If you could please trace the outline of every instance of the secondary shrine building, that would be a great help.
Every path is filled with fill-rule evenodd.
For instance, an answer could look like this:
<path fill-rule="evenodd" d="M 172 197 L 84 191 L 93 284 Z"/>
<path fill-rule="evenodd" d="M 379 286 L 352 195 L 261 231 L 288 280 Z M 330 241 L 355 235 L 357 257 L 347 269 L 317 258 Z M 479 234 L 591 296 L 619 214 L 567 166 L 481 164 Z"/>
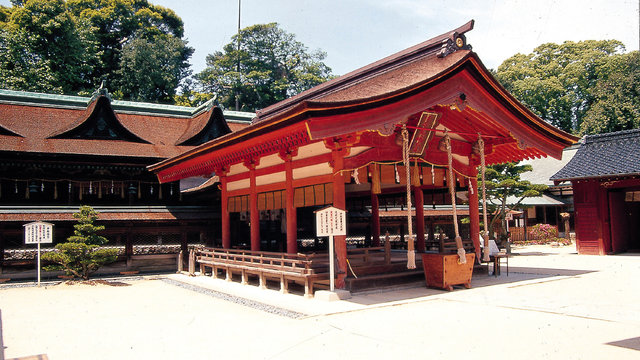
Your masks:
<path fill-rule="evenodd" d="M 640 239 L 637 235 L 640 231 L 640 129 L 586 136 L 574 157 L 550 179 L 556 182 L 570 181 L 573 187 L 575 218 L 576 246 L 579 253 L 601 255 L 626 252 L 640 252 Z"/>
<path fill-rule="evenodd" d="M 349 211 L 348 234 L 368 234 L 371 246 L 376 246 L 389 229 L 380 223 L 410 202 L 417 205 L 412 211 L 414 228 L 403 231 L 416 233 L 416 251 L 424 251 L 437 234 L 453 239 L 458 233 L 458 226 L 437 226 L 445 217 L 459 225 L 460 217 L 453 216 L 465 211 L 470 220 L 467 234 L 459 233 L 473 243 L 472 251 L 479 252 L 479 201 L 478 170 L 484 158 L 485 165 L 548 156 L 561 158 L 563 149 L 576 142 L 576 138 L 546 123 L 521 104 L 499 84 L 467 44 L 465 33 L 473 28 L 473 21 L 461 27 L 325 83 L 257 112 L 250 126 L 220 137 L 149 167 L 163 184 L 195 176 L 212 176 L 221 191 L 221 245 L 225 248 L 248 246 L 252 250 L 273 250 L 262 240 L 287 234 L 282 251 L 295 254 L 307 239 L 315 237 L 313 211 L 327 204 Z M 347 273 L 347 242 L 345 236 L 336 236 L 335 241 L 338 269 L 337 287 L 342 287 Z M 448 211 L 430 217 L 427 213 L 440 210 L 448 202 Z M 468 207 L 453 211 L 452 202 Z M 410 186 L 410 200 L 406 195 L 407 181 Z M 396 226 L 403 216 L 399 211 Z"/>
<path fill-rule="evenodd" d="M 109 245 L 119 248 L 119 261 L 111 267 L 111 271 L 156 269 L 175 269 L 175 260 L 180 250 L 186 250 L 189 244 L 213 244 L 214 237 L 219 237 L 220 221 L 219 209 L 212 193 L 205 197 L 182 192 L 179 182 L 159 183 L 154 175 L 146 171 L 146 166 L 187 151 L 212 139 L 247 126 L 254 113 L 223 112 L 211 101 L 197 108 L 112 100 L 106 89 L 100 89 L 90 98 L 0 90 L 0 277 L 15 278 L 34 276 L 35 246 L 24 244 L 23 225 L 34 220 L 54 223 L 54 244 L 45 246 L 45 250 L 59 242 L 63 242 L 73 233 L 74 213 L 83 205 L 91 205 L 100 213 L 99 222 L 107 227 L 104 234 L 109 240 Z"/>

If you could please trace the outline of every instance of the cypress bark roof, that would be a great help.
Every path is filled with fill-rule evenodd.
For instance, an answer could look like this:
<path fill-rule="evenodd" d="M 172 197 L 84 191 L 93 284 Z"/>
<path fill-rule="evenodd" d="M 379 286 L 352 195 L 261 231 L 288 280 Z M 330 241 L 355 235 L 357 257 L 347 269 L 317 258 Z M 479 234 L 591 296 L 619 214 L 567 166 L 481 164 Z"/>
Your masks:
<path fill-rule="evenodd" d="M 106 90 L 100 88 L 92 98 L 5 90 L 0 90 L 0 151 L 54 154 L 71 154 L 159 158 L 165 158 L 177 155 L 213 138 L 248 126 L 255 114 L 235 112 L 224 113 L 211 101 L 197 108 L 157 104 L 112 100 Z"/>

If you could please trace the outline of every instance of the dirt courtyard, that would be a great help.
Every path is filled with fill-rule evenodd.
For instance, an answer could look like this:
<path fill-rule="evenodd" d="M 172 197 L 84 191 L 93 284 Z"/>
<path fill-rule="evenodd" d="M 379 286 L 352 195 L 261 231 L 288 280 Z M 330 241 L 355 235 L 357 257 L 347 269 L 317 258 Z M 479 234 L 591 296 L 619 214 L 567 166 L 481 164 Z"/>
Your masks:
<path fill-rule="evenodd" d="M 515 248 L 507 277 L 504 266 L 501 276 L 474 275 L 471 289 L 456 288 L 452 293 L 428 288 L 422 283 L 355 294 L 347 301 L 327 302 L 265 290 L 201 276 L 192 278 L 182 275 L 150 276 L 104 284 L 62 284 L 33 287 L 0 286 L 0 346 L 0 359 L 46 354 L 49 359 L 315 359 L 338 358 L 363 359 L 394 358 L 458 358 L 467 357 L 503 359 L 636 359 L 640 358 L 640 271 L 640 255 L 584 256 L 575 254 L 575 247 L 555 248 L 543 246 Z"/>

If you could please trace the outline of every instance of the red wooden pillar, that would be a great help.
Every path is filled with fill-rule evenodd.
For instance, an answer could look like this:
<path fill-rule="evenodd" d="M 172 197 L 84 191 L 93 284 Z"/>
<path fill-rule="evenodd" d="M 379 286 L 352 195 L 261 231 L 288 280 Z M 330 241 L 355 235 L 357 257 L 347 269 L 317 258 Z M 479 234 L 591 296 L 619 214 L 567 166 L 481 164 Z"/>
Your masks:
<path fill-rule="evenodd" d="M 296 154 L 297 150 L 289 149 L 285 152 L 281 152 L 280 156 L 285 162 L 285 183 L 286 203 L 285 207 L 286 219 L 287 243 L 287 253 L 294 254 L 298 252 L 297 241 L 297 215 L 294 200 L 293 175 L 293 168 L 292 159 Z"/>
<path fill-rule="evenodd" d="M 476 252 L 476 259 L 482 259 L 480 248 L 480 241 L 479 237 L 480 233 L 480 226 L 479 222 L 480 218 L 479 211 L 479 204 L 478 183 L 476 177 L 473 177 L 469 179 L 469 183 L 470 181 L 468 193 L 469 203 L 470 227 L 470 235 L 474 245 Z"/>
<path fill-rule="evenodd" d="M 251 251 L 260 251 L 260 222 L 257 199 L 257 190 L 255 169 L 257 164 L 254 162 L 244 164 L 249 168 L 250 184 L 250 231 Z"/>
<path fill-rule="evenodd" d="M 216 170 L 217 176 L 218 174 L 220 180 L 221 194 L 221 227 L 222 247 L 228 250 L 231 246 L 230 231 L 230 219 L 228 209 L 228 203 L 227 180 L 226 173 L 225 169 Z"/>
<path fill-rule="evenodd" d="M 371 190 L 371 223 L 372 245 L 374 247 L 380 247 L 380 229 L 379 206 L 379 202 L 378 195 Z"/>
<path fill-rule="evenodd" d="M 424 210 L 424 194 L 422 188 L 418 187 L 414 187 L 415 214 L 416 238 L 416 248 L 415 248 L 417 252 L 425 252 L 425 233 Z"/>
<path fill-rule="evenodd" d="M 333 206 L 339 209 L 346 210 L 345 185 L 343 175 L 341 171 L 344 167 L 344 157 L 349 150 L 340 146 L 335 146 L 332 150 L 333 186 Z M 335 286 L 340 289 L 344 289 L 345 285 L 345 279 L 347 275 L 347 259 L 346 236 L 334 236 L 334 247 L 337 259 L 337 263 L 338 267 L 337 272 L 337 277 Z"/>

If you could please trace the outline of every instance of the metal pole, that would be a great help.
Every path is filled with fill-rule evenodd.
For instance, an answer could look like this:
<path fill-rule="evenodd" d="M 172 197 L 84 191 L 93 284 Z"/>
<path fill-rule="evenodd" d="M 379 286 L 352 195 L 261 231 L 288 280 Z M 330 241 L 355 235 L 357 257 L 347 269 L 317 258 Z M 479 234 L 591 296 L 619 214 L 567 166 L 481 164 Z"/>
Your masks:
<path fill-rule="evenodd" d="M 334 271 L 334 239 L 333 235 L 329 235 L 329 243 L 330 269 L 330 291 L 334 291 L 335 286 Z"/>
<path fill-rule="evenodd" d="M 41 268 L 40 249 L 40 242 L 38 242 L 37 245 L 37 286 L 40 287 L 41 272 L 40 268 Z"/>
<path fill-rule="evenodd" d="M 236 66 L 237 68 L 237 72 L 240 73 L 240 41 L 241 19 L 241 0 L 238 0 L 238 18 L 237 39 L 237 62 Z M 239 99 L 239 94 L 237 89 L 236 88 L 235 97 L 235 110 L 238 111 L 240 110 Z"/>
<path fill-rule="evenodd" d="M 5 349 L 3 340 L 2 321 L 2 314 L 0 309 L 0 360 L 5 360 L 5 355 L 4 349 Z"/>

